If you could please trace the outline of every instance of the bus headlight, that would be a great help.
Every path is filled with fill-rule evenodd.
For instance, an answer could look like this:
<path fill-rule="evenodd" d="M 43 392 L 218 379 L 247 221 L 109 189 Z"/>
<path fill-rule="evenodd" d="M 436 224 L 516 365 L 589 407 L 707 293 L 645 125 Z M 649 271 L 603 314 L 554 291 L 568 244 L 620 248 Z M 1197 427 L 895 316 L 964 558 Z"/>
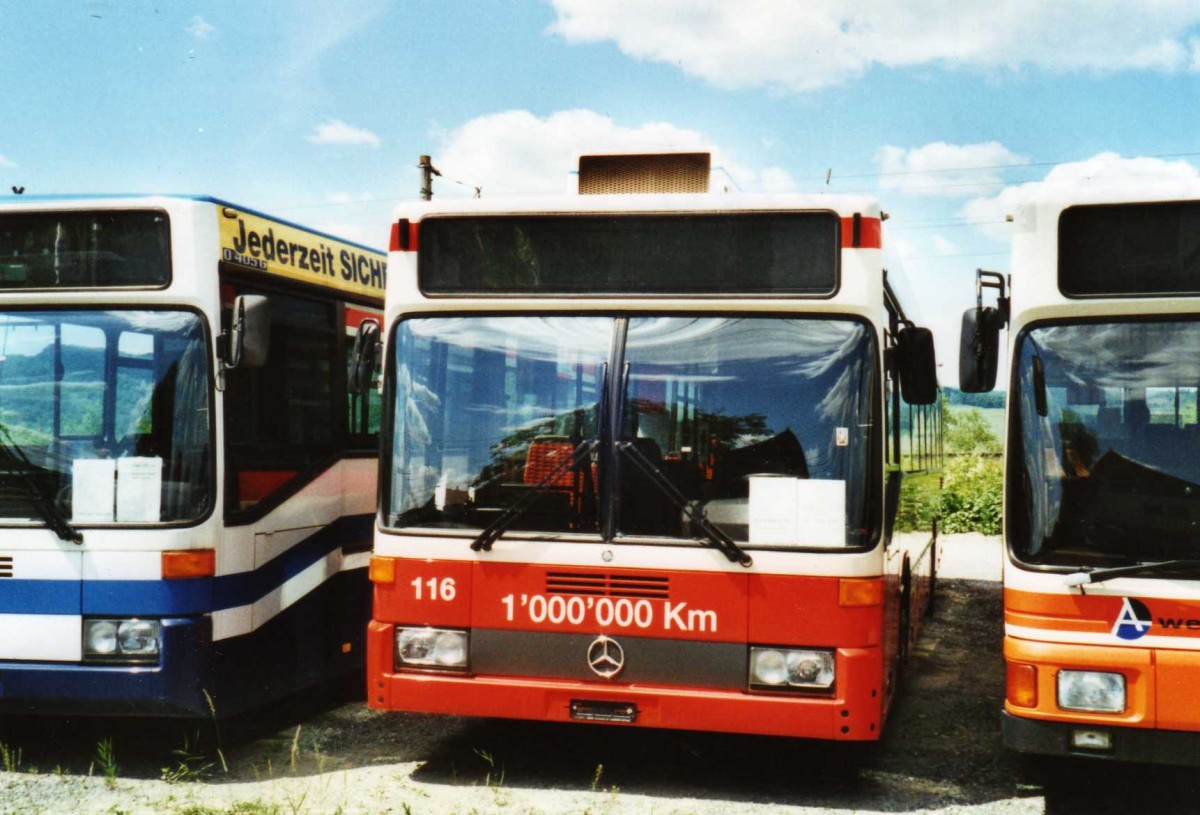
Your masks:
<path fill-rule="evenodd" d="M 1060 709 L 1094 712 L 1120 713 L 1125 710 L 1126 702 L 1126 686 L 1124 674 L 1110 672 L 1060 670 L 1057 676 L 1057 704 Z"/>
<path fill-rule="evenodd" d="M 464 631 L 432 628 L 428 627 L 414 628 L 397 627 L 395 637 L 395 668 L 412 667 L 430 668 L 446 670 L 465 670 L 468 665 L 468 633 Z"/>
<path fill-rule="evenodd" d="M 750 685 L 754 687 L 788 689 L 826 690 L 833 686 L 835 675 L 835 660 L 833 651 L 822 650 L 751 647 L 750 652 Z"/>
<path fill-rule="evenodd" d="M 83 655 L 85 660 L 129 662 L 145 662 L 157 660 L 160 651 L 161 635 L 161 624 L 158 620 L 119 619 L 90 619 L 83 622 Z"/>

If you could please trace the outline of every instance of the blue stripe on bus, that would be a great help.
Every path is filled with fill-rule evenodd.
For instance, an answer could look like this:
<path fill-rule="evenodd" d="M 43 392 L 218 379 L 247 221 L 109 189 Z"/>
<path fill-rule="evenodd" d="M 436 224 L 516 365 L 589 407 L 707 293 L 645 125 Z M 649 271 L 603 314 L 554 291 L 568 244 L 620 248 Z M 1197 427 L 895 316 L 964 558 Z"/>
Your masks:
<path fill-rule="evenodd" d="M 217 610 L 245 605 L 258 599 L 297 575 L 344 543 L 353 542 L 370 538 L 374 515 L 345 516 L 317 532 L 256 570 L 219 577 L 216 582 L 213 608 Z"/>
<path fill-rule="evenodd" d="M 344 516 L 282 553 L 257 570 L 212 578 L 196 578 L 173 580 L 91 580 L 77 581 L 0 579 L 0 613 L 47 614 L 122 615 L 155 616 L 174 616 L 203 613 L 251 604 L 342 546 L 369 541 L 374 515 Z"/>
<path fill-rule="evenodd" d="M 79 614 L 80 604 L 80 580 L 23 580 L 6 578 L 0 581 L 0 614 L 57 614 L 66 615 Z"/>
<path fill-rule="evenodd" d="M 90 616 L 104 615 L 141 616 L 178 616 L 208 612 L 212 608 L 213 578 L 187 578 L 189 579 L 137 581 L 88 580 L 83 582 L 83 614 Z"/>
<path fill-rule="evenodd" d="M 162 656 L 158 665 L 95 664 L 0 661 L 0 723 L 7 714 L 179 716 L 211 718 L 214 704 L 217 715 L 224 717 L 364 665 L 366 622 L 370 618 L 371 588 L 364 575 L 340 572 L 256 630 L 233 638 L 213 641 L 209 617 L 163 618 Z M 298 641 L 296 631 L 306 635 Z"/>

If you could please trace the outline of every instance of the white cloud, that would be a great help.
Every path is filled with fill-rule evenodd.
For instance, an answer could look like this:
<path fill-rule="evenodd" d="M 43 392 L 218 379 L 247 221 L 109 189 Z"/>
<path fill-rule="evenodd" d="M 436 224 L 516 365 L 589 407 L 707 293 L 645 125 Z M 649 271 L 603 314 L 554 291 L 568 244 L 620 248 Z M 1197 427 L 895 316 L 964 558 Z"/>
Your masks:
<path fill-rule="evenodd" d="M 334 118 L 317 125 L 312 134 L 306 137 L 309 142 L 320 144 L 349 145 L 363 145 L 377 149 L 382 143 L 382 139 L 376 134 L 368 130 L 354 127 L 339 119 Z"/>
<path fill-rule="evenodd" d="M 795 181 L 787 171 L 778 167 L 767 167 L 758 173 L 756 181 L 759 190 L 766 193 L 787 192 L 796 191 Z M 755 178 L 750 180 L 754 182 Z"/>
<path fill-rule="evenodd" d="M 588 110 L 560 111 L 541 119 L 528 111 L 514 110 L 478 117 L 440 137 L 441 145 L 433 164 L 446 175 L 434 181 L 436 195 L 473 195 L 473 186 L 480 186 L 485 194 L 553 194 L 574 192 L 577 182 L 574 173 L 579 153 L 622 150 L 707 150 L 713 153 L 714 172 L 711 185 L 718 191 L 725 185 L 746 192 L 782 192 L 796 188 L 790 175 L 778 166 L 754 170 L 736 163 L 698 132 L 658 121 L 634 127 L 619 126 L 609 118 Z"/>
<path fill-rule="evenodd" d="M 1200 196 L 1200 173 L 1195 166 L 1184 160 L 1169 161 L 1147 157 L 1123 158 L 1116 153 L 1104 152 L 1083 161 L 1056 165 L 1042 181 L 1009 186 L 992 196 L 977 198 L 965 203 L 963 213 L 968 220 L 978 224 L 977 229 L 993 238 L 1006 239 L 1011 235 L 1010 227 L 1004 222 L 1007 215 L 1014 214 L 1019 206 L 1046 185 L 1103 185 L 1134 181 L 1145 184 L 1156 195 Z"/>
<path fill-rule="evenodd" d="M 307 107 L 316 91 L 321 88 L 321 68 L 327 58 L 349 60 L 359 58 L 349 44 L 356 36 L 378 22 L 389 10 L 388 0 L 290 0 L 287 14 L 278 32 L 273 32 L 272 41 L 282 57 L 273 62 L 267 74 L 260 78 L 264 92 L 295 103 L 292 107 L 298 109 Z M 286 120 L 294 121 L 290 114 Z"/>
<path fill-rule="evenodd" d="M 192 18 L 191 23 L 186 29 L 196 40 L 205 40 L 217 29 L 201 17 L 197 15 Z"/>
<path fill-rule="evenodd" d="M 880 183 L 882 189 L 918 195 L 933 195 L 951 197 L 967 197 L 983 193 L 1000 182 L 1004 168 L 1028 163 L 1028 159 L 1012 152 L 999 143 L 994 142 L 960 145 L 935 142 L 917 148 L 907 149 L 889 145 L 882 148 L 876 156 L 882 172 Z"/>
<path fill-rule="evenodd" d="M 1127 69 L 1172 72 L 1200 70 L 1200 4 L 1157 0 L 1013 0 L 998 3 L 991 0 L 882 2 L 871 0 L 746 0 L 736 3 L 717 0 L 550 0 L 558 17 L 549 29 L 571 43 L 613 42 L 632 58 L 678 65 L 685 72 L 723 88 L 766 86 L 788 91 L 807 91 L 842 83 L 876 66 L 899 68 L 936 64 L 949 68 L 994 70 L 1033 67 L 1060 72 L 1085 70 L 1104 74 Z"/>
<path fill-rule="evenodd" d="M 2 154 L 0 154 L 0 167 L 10 169 L 17 169 L 18 165 L 13 161 Z"/>
<path fill-rule="evenodd" d="M 956 244 L 952 241 L 940 234 L 936 234 L 931 237 L 931 243 L 934 253 L 938 255 L 951 256 L 958 254 L 960 250 Z"/>

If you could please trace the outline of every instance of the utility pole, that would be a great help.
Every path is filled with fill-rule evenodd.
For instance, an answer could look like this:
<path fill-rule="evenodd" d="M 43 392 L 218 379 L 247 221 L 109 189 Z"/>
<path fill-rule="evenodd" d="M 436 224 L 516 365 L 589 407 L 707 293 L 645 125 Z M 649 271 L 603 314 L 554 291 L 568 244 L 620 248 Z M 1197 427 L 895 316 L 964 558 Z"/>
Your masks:
<path fill-rule="evenodd" d="M 432 165 L 430 156 L 426 155 L 420 155 L 418 167 L 421 169 L 421 181 L 420 196 L 421 200 L 428 201 L 432 199 L 432 177 L 435 175 L 439 176 L 442 174 Z"/>

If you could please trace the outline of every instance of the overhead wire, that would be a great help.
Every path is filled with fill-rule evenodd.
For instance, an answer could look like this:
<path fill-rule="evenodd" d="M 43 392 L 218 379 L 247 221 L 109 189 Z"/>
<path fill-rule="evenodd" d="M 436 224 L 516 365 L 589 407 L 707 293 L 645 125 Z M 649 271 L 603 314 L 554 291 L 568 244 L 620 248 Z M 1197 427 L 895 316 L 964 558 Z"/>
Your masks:
<path fill-rule="evenodd" d="M 932 177 L 975 172 L 1006 170 L 1025 170 L 1079 163 L 1080 159 L 1017 162 L 915 170 L 882 171 L 871 173 L 836 174 L 831 167 L 821 176 L 805 176 L 794 179 L 799 182 L 814 181 L 828 188 L 840 181 L 905 177 Z M 900 194 L 932 194 L 942 190 L 970 188 L 993 188 L 1009 186 L 1015 182 L 1009 180 L 980 180 L 913 186 L 880 187 L 875 189 L 841 190 L 847 194 L 877 193 L 882 189 L 889 189 Z M 413 196 L 359 197 L 352 200 L 274 207 L 274 211 L 289 211 L 375 204 L 389 204 L 412 200 Z M 891 228 L 895 230 L 906 230 L 984 225 L 1001 221 L 977 221 L 946 218 L 895 223 Z M 1200 151 L 1185 152 L 1152 154 L 1139 157 L 1161 160 L 1200 157 Z M 476 198 L 481 197 L 483 187 L 446 175 L 439 171 L 438 176 L 458 186 L 473 190 Z M 724 166 L 716 166 L 713 171 L 720 170 L 741 192 L 741 187 Z M 945 221 L 927 226 L 917 226 L 926 220 Z M 1162 173 L 1145 173 L 1138 176 L 1148 178 L 1162 176 Z"/>

